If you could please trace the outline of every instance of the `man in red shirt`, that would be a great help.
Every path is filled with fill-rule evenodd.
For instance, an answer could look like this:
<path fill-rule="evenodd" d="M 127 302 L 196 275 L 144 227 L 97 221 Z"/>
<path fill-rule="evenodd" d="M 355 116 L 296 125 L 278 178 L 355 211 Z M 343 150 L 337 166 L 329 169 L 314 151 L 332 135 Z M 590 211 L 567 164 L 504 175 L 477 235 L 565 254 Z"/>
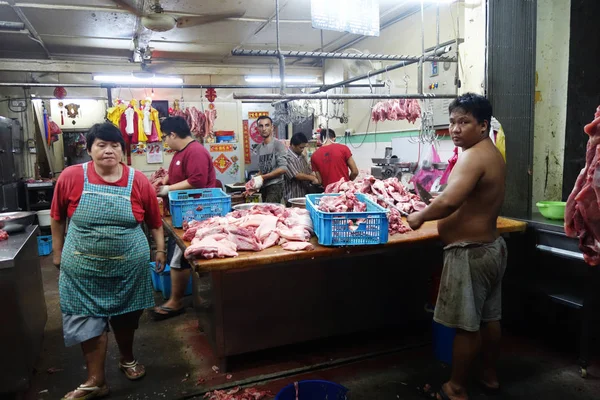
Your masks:
<path fill-rule="evenodd" d="M 166 197 L 170 191 L 177 190 L 208 188 L 214 188 L 216 184 L 215 170 L 210 154 L 203 145 L 196 141 L 191 135 L 191 131 L 185 119 L 178 117 L 167 117 L 161 124 L 164 139 L 168 146 L 176 152 L 169 166 L 168 174 L 163 180 L 163 185 L 159 189 L 158 195 Z M 190 275 L 191 266 L 183 256 L 181 249 L 176 244 L 174 238 L 169 238 L 167 246 L 167 261 L 171 270 L 171 296 L 166 303 L 155 308 L 153 314 L 155 320 L 162 320 L 184 313 L 183 300 L 184 294 Z"/>
<path fill-rule="evenodd" d="M 331 128 L 321 132 L 321 140 L 324 144 L 311 156 L 311 165 L 323 187 L 326 188 L 329 184 L 337 182 L 342 178 L 346 181 L 355 179 L 358 175 L 358 169 L 352 157 L 352 153 L 347 146 L 335 143 L 336 134 Z"/>

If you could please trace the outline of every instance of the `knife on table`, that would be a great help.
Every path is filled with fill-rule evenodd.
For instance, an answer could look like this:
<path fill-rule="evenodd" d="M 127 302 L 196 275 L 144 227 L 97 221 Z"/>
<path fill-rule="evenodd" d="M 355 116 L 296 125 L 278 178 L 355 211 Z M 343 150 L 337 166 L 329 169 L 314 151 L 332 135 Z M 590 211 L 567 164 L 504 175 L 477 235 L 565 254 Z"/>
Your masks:
<path fill-rule="evenodd" d="M 418 182 L 414 182 L 417 189 L 419 196 L 424 203 L 428 205 L 430 204 L 432 199 L 432 195 L 420 184 Z"/>

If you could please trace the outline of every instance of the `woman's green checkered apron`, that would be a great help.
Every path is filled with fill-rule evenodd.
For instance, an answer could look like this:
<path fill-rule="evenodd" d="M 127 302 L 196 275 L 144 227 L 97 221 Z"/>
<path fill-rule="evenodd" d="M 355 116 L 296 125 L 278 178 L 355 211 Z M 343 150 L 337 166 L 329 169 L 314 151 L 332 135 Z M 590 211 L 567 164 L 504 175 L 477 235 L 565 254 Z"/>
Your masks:
<path fill-rule="evenodd" d="M 84 170 L 84 187 L 79 204 L 70 221 L 62 254 L 59 286 L 61 309 L 65 314 L 105 317 L 122 314 L 154 306 L 151 284 L 149 264 L 150 251 L 147 239 L 132 212 L 131 193 L 135 171 L 129 167 L 129 179 L 126 187 L 91 184 L 88 180 L 88 162 L 82 165 Z"/>

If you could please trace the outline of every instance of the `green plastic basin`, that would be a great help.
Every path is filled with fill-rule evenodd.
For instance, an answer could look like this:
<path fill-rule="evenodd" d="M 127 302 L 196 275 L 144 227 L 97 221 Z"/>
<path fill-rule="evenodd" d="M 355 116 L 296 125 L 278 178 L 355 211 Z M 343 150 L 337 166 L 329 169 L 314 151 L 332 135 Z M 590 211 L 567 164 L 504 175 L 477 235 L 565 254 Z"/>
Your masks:
<path fill-rule="evenodd" d="M 541 214 L 546 218 L 554 220 L 564 220 L 564 217 L 566 202 L 550 201 L 543 201 L 536 203 L 536 205 Z"/>

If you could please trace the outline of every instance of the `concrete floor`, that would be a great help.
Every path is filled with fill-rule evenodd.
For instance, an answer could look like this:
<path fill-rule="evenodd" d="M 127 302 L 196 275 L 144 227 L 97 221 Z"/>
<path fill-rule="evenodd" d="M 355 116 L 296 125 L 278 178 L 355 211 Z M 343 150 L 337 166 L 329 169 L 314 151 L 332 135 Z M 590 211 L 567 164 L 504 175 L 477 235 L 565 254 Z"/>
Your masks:
<path fill-rule="evenodd" d="M 117 370 L 118 354 L 115 342 L 111 336 L 107 360 L 107 377 L 112 391 L 110 399 L 168 399 L 201 398 L 202 393 L 214 388 L 247 384 L 276 393 L 290 382 L 306 379 L 324 379 L 339 383 L 350 389 L 350 399 L 421 399 L 415 388 L 428 382 L 437 388 L 448 377 L 449 369 L 434 359 L 428 332 L 378 332 L 324 340 L 236 357 L 231 360 L 229 373 L 213 371 L 212 366 L 216 363 L 207 342 L 199 331 L 193 311 L 189 309 L 185 314 L 167 321 L 153 322 L 144 314 L 136 338 L 135 349 L 137 357 L 147 368 L 147 376 L 139 382 L 130 382 Z M 576 348 L 571 344 L 558 351 L 560 340 L 546 344 L 537 336 L 529 337 L 506 335 L 499 370 L 503 385 L 503 392 L 497 399 L 566 399 L 585 400 L 600 399 L 600 368 L 598 363 L 589 369 L 590 378 L 583 380 L 576 365 Z M 24 399 L 58 399 L 84 381 L 86 374 L 79 346 L 65 348 L 62 339 L 61 318 L 57 287 L 58 273 L 51 264 L 51 257 L 41 257 L 48 314 L 43 350 L 31 388 Z M 476 400 L 489 398 L 474 386 L 469 395 Z M 157 294 L 157 304 L 163 299 Z"/>

